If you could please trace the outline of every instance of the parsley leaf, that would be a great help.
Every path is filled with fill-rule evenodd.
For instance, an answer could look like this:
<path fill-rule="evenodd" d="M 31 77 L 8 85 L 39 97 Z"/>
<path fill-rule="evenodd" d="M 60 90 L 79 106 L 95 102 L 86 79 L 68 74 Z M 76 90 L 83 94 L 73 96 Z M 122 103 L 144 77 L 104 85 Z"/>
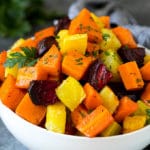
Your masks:
<path fill-rule="evenodd" d="M 6 67 L 12 68 L 13 67 L 14 67 L 17 63 L 19 68 L 26 66 L 34 66 L 38 59 L 36 57 L 37 49 L 33 47 L 21 47 L 22 52 L 21 50 L 21 52 L 17 52 L 11 53 L 9 57 L 8 56 L 4 65 Z"/>
<path fill-rule="evenodd" d="M 110 35 L 108 34 L 103 34 L 102 36 L 105 41 L 109 40 L 107 39 L 110 38 Z"/>

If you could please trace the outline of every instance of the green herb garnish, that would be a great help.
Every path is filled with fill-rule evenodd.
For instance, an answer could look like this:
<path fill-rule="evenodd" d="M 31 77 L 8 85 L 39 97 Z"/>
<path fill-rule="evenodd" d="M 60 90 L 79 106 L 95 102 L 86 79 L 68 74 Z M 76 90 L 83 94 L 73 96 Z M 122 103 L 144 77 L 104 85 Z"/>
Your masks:
<path fill-rule="evenodd" d="M 82 62 L 83 58 L 81 57 L 74 60 L 77 62 L 76 65 L 82 65 L 84 63 Z"/>
<path fill-rule="evenodd" d="M 105 41 L 109 40 L 107 39 L 110 38 L 110 35 L 108 34 L 103 34 L 102 36 Z"/>
<path fill-rule="evenodd" d="M 8 58 L 7 58 L 5 63 L 4 66 L 7 67 L 11 68 L 14 67 L 17 63 L 19 68 L 26 66 L 34 66 L 37 61 L 36 55 L 37 51 L 37 49 L 33 47 L 21 47 L 21 50 L 23 51 L 19 52 L 15 52 L 10 54 Z"/>
<path fill-rule="evenodd" d="M 108 56 L 111 54 L 107 51 L 104 51 L 104 53 L 107 57 Z"/>

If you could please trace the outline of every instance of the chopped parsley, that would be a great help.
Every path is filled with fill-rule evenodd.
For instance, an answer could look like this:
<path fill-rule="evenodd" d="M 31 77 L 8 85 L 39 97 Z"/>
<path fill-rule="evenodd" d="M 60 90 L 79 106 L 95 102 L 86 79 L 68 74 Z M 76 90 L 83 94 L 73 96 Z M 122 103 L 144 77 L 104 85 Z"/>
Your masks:
<path fill-rule="evenodd" d="M 21 47 L 21 50 L 23 51 L 19 52 L 10 53 L 9 58 L 8 56 L 4 65 L 6 67 L 12 68 L 13 67 L 14 67 L 17 63 L 19 68 L 26 66 L 34 66 L 38 59 L 36 58 L 37 50 L 36 48 L 32 47 L 28 48 L 30 47 Z"/>
<path fill-rule="evenodd" d="M 103 39 L 103 40 L 107 41 L 108 39 L 109 37 L 110 39 L 110 35 L 105 33 L 105 34 L 102 35 Z"/>

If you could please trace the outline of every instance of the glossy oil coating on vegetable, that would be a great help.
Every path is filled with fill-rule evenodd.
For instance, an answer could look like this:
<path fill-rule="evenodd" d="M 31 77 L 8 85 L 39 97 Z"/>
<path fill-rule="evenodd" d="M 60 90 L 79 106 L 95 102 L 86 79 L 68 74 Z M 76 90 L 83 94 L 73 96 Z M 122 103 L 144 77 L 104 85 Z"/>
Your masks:
<path fill-rule="evenodd" d="M 3 50 L 0 54 L 0 79 L 1 83 L 0 92 L 0 98 L 3 104 L 10 108 L 15 113 L 27 121 L 39 126 L 44 123 L 44 128 L 49 131 L 57 132 L 63 134 L 67 134 L 90 137 L 103 136 L 111 136 L 128 133 L 142 128 L 150 124 L 150 58 L 144 47 L 139 47 L 130 31 L 122 26 L 115 26 L 111 28 L 109 16 L 98 16 L 84 8 L 79 13 L 76 17 L 71 20 L 67 17 L 63 18 L 55 25 L 41 30 L 35 33 L 32 38 L 20 39 L 7 51 Z"/>

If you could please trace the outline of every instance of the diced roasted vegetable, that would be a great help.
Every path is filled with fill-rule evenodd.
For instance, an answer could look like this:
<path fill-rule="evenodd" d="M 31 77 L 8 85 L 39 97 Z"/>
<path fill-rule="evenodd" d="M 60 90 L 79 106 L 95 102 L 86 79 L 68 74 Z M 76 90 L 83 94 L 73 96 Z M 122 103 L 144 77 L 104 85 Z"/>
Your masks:
<path fill-rule="evenodd" d="M 111 114 L 110 113 L 104 106 L 101 105 L 99 106 L 95 109 L 88 115 L 76 126 L 79 131 L 85 135 L 89 137 L 93 137 L 99 134 L 113 122 L 114 120 Z"/>
<path fill-rule="evenodd" d="M 65 17 L 59 20 L 58 21 L 58 22 L 55 26 L 55 34 L 57 35 L 58 32 L 63 30 L 64 29 L 68 29 L 70 24 L 71 19 L 70 21 L 69 17 Z"/>
<path fill-rule="evenodd" d="M 143 127 L 144 127 L 144 126 L 146 122 L 146 116 L 142 115 L 144 116 L 129 116 L 124 119 L 123 124 L 123 133 L 126 133 L 134 131 L 139 129 Z"/>
<path fill-rule="evenodd" d="M 30 96 L 33 103 L 37 105 L 47 105 L 56 103 L 58 100 L 59 102 L 59 100 L 56 95 L 55 90 L 57 88 L 58 84 L 59 83 L 55 81 L 43 80 L 35 80 L 31 81 L 28 91 Z"/>
<path fill-rule="evenodd" d="M 124 96 L 128 96 L 129 97 L 133 100 L 136 101 L 140 99 L 141 94 L 143 90 L 137 90 L 131 91 L 127 91 L 124 86 L 123 83 L 119 82 L 112 82 L 107 85 L 112 89 L 116 96 L 120 99 Z"/>
<path fill-rule="evenodd" d="M 115 121 L 113 121 L 112 124 L 109 125 L 100 135 L 104 137 L 116 135 L 120 134 L 122 129 L 121 125 Z"/>
<path fill-rule="evenodd" d="M 98 59 L 96 59 L 89 67 L 87 71 L 86 72 L 85 76 L 83 80 L 86 80 L 88 82 L 98 91 L 101 89 L 110 81 L 112 77 L 112 73 L 106 69 L 105 65 Z"/>
<path fill-rule="evenodd" d="M 145 49 L 141 47 L 134 48 L 130 48 L 126 46 L 122 47 L 117 51 L 117 52 L 123 61 L 123 62 L 127 63 L 126 62 L 132 61 L 136 61 L 136 62 L 138 66 L 139 67 L 143 66 L 145 54 Z"/>
<path fill-rule="evenodd" d="M 65 106 L 67 107 L 72 111 L 84 100 L 85 96 L 86 96 L 82 86 L 79 81 L 78 81 L 74 78 L 70 76 L 66 78 L 56 89 L 56 94 L 60 100 L 64 103 Z"/>
<path fill-rule="evenodd" d="M 124 85 L 127 90 L 135 90 L 142 89 L 144 85 L 144 82 L 141 75 L 140 70 L 138 67 L 136 62 L 134 61 L 130 62 L 128 62 L 119 66 L 118 69 L 122 80 Z"/>
<path fill-rule="evenodd" d="M 103 106 L 105 106 L 109 111 L 110 112 L 113 114 L 118 106 L 119 105 L 119 101 L 118 98 L 111 89 L 107 86 L 106 86 L 99 92 L 101 93 L 99 93 L 102 98 L 102 102 Z"/>
<path fill-rule="evenodd" d="M 116 112 L 115 113 L 114 117 L 117 122 L 120 122 L 124 120 L 125 118 L 126 117 L 134 113 L 138 108 L 138 104 L 128 97 L 126 96 L 122 97 L 120 100 L 119 105 Z"/>
<path fill-rule="evenodd" d="M 63 41 L 60 42 L 63 42 L 59 45 L 61 46 L 60 49 L 61 53 L 64 54 L 68 52 L 73 50 L 77 51 L 82 54 L 84 55 L 87 47 L 87 34 L 76 34 L 72 35 L 69 35 L 63 38 Z"/>
<path fill-rule="evenodd" d="M 101 53 L 100 58 L 107 68 L 112 74 L 113 77 L 112 77 L 111 81 L 115 82 L 119 82 L 120 80 L 120 76 L 118 71 L 118 67 L 123 63 L 116 51 L 115 51 L 111 49 L 107 50 L 106 50 Z"/>
<path fill-rule="evenodd" d="M 101 30 L 103 39 L 100 43 L 100 49 L 104 51 L 110 49 L 114 50 L 114 51 L 118 50 L 121 46 L 121 45 L 120 41 L 119 41 L 114 33 L 109 29 L 104 28 L 104 29 Z"/>
<path fill-rule="evenodd" d="M 43 39 L 39 42 L 37 46 L 38 52 L 38 56 L 41 56 L 50 49 L 53 44 L 56 44 L 54 45 L 58 46 L 58 44 L 54 37 L 55 36 L 51 36 L 47 37 Z"/>
<path fill-rule="evenodd" d="M 86 71 L 92 62 L 92 57 L 87 57 L 80 53 L 76 51 L 71 51 L 65 55 L 63 60 L 62 63 L 62 72 L 67 75 L 70 76 L 74 77 L 75 79 L 80 80 L 84 75 Z"/>
<path fill-rule="evenodd" d="M 102 104 L 102 98 L 100 94 L 99 96 L 99 93 L 88 83 L 86 83 L 83 88 L 84 88 L 85 94 L 86 92 L 86 97 L 83 103 L 84 103 L 84 104 L 88 110 L 90 110 L 94 109 L 101 104 Z"/>
<path fill-rule="evenodd" d="M 134 113 L 134 115 L 147 115 L 147 110 L 150 110 L 150 106 L 147 105 L 147 104 L 140 100 L 137 101 L 138 107 L 138 108 Z"/>
<path fill-rule="evenodd" d="M 65 104 L 60 103 L 62 102 L 58 102 L 52 105 L 48 105 L 47 108 L 46 119 L 45 126 L 47 130 L 60 133 L 65 133 L 66 117 L 66 109 L 64 105 Z"/>
<path fill-rule="evenodd" d="M 17 107 L 15 112 L 21 117 L 30 122 L 36 125 L 40 125 L 40 124 L 43 120 L 45 116 L 46 112 L 46 107 L 44 106 L 38 106 L 33 103 L 32 102 L 28 93 L 27 92 Z"/>

